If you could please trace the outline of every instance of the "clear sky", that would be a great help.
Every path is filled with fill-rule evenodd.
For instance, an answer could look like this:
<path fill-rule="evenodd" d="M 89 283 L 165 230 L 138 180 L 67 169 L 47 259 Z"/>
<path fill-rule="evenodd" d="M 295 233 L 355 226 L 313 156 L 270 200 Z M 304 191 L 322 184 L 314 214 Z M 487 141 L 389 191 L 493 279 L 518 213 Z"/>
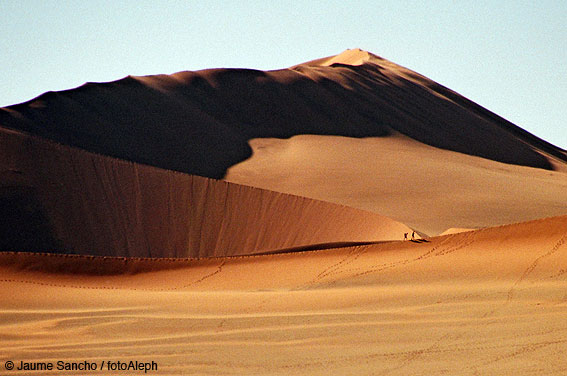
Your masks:
<path fill-rule="evenodd" d="M 49 90 L 62 90 L 78 86 L 88 81 L 109 81 L 131 75 L 144 75 L 219 67 L 241 67 L 263 69 L 283 68 L 320 57 L 337 54 L 348 48 L 362 48 L 416 71 L 454 90 L 525 129 L 565 149 L 567 144 L 567 0 L 513 1 L 498 0 L 450 1 L 299 1 L 278 1 L 116 0 L 1 0 L 0 5 L 0 106 L 23 102 Z"/>

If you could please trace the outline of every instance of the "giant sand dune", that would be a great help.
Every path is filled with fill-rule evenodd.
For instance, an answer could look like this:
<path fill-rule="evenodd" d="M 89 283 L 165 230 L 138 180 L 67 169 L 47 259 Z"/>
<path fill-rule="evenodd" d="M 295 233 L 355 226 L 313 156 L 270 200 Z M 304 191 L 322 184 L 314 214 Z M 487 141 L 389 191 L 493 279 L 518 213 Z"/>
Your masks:
<path fill-rule="evenodd" d="M 365 51 L 348 50 L 341 54 L 305 63 L 286 69 L 265 72 L 247 69 L 215 69 L 155 76 L 129 77 L 110 83 L 90 83 L 73 90 L 46 93 L 28 102 L 0 110 L 0 125 L 101 154 L 159 167 L 337 203 L 386 215 L 431 235 L 453 227 L 477 228 L 564 214 L 567 200 L 564 174 L 567 170 L 567 152 L 527 132 L 456 93 L 412 71 Z"/>
<path fill-rule="evenodd" d="M 279 70 L 215 69 L 155 76 L 129 77 L 110 83 L 90 83 L 72 90 L 47 93 L 29 101 L 0 110 L 0 373 L 7 371 L 6 362 L 55 365 L 59 362 L 95 365 L 88 375 L 119 374 L 108 369 L 109 362 L 148 362 L 158 369 L 129 371 L 135 375 L 565 375 L 567 367 L 567 153 L 425 77 L 363 50 L 349 51 Z M 15 375 L 62 375 L 60 369 L 9 371 Z"/>

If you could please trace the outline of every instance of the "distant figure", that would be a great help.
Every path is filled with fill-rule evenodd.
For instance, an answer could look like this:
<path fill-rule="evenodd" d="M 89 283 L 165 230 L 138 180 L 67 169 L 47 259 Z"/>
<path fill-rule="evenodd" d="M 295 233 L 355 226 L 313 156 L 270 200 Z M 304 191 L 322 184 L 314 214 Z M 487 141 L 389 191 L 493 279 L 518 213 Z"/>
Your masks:
<path fill-rule="evenodd" d="M 404 241 L 406 241 L 408 237 L 408 233 L 404 233 Z"/>
<path fill-rule="evenodd" d="M 411 237 L 412 240 L 415 240 L 415 231 L 413 231 Z"/>

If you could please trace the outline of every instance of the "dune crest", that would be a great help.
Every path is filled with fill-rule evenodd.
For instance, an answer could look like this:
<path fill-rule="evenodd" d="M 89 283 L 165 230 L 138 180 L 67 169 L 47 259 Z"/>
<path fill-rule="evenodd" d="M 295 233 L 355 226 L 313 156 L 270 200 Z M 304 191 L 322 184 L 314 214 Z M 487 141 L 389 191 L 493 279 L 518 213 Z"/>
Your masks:
<path fill-rule="evenodd" d="M 371 63 L 383 62 L 387 60 L 382 58 L 367 51 L 362 50 L 358 48 L 353 49 L 348 49 L 337 55 L 332 56 L 315 60 L 300 64 L 300 65 L 311 66 L 330 66 L 334 64 L 340 64 L 351 65 L 355 66 L 370 62 Z"/>
<path fill-rule="evenodd" d="M 476 230 L 463 231 L 425 239 L 334 247 L 329 245 L 318 250 L 276 252 L 267 254 L 232 255 L 207 258 L 191 258 L 103 257 L 87 255 L 70 255 L 15 252 L 0 252 L 0 267 L 4 276 L 17 280 L 40 281 L 50 275 L 53 281 L 61 277 L 60 286 L 80 275 L 89 283 L 84 287 L 115 288 L 133 288 L 142 287 L 136 280 L 142 281 L 152 273 L 170 274 L 185 278 L 200 280 L 200 275 L 210 275 L 207 280 L 189 286 L 184 284 L 182 290 L 259 290 L 269 288 L 281 288 L 292 289 L 300 287 L 317 289 L 329 286 L 352 287 L 369 284 L 379 286 L 395 276 L 395 283 L 427 284 L 436 278 L 457 281 L 469 279 L 480 281 L 501 276 L 514 282 L 514 287 L 528 278 L 545 279 L 567 275 L 562 256 L 567 248 L 567 215 Z M 175 278 L 152 278 L 146 284 L 147 289 L 166 290 L 177 285 Z M 284 265 L 288 273 L 273 273 Z M 184 276 L 188 270 L 200 271 L 196 274 Z M 115 277 L 107 279 L 91 278 L 101 275 Z M 214 273 L 222 264 L 222 273 Z"/>

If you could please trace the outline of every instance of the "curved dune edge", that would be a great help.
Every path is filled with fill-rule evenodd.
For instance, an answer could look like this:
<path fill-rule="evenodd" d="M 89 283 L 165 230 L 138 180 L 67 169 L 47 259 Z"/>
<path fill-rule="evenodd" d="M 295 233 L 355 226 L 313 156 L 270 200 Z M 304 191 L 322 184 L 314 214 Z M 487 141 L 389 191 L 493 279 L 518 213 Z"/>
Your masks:
<path fill-rule="evenodd" d="M 567 269 L 564 256 L 567 240 L 567 216 L 563 216 L 412 241 L 403 241 L 311 251 L 200 259 L 170 259 L 98 257 L 93 256 L 18 253 L 6 252 L 0 253 L 0 265 L 4 282 L 17 282 L 81 288 L 163 290 L 193 289 L 232 290 L 245 289 L 318 288 L 328 286 L 347 286 L 380 283 L 395 277 L 396 283 L 430 283 L 434 281 L 458 281 L 463 279 L 482 280 L 488 279 L 519 280 L 546 275 L 560 277 Z"/>
<path fill-rule="evenodd" d="M 407 226 L 377 214 L 330 203 L 165 170 L 115 159 L 57 144 L 18 132 L 0 128 L 0 169 L 3 175 L 0 181 L 0 196 L 7 209 L 1 216 L 11 219 L 14 229 L 2 235 L 2 250 L 53 251 L 97 255 L 140 257 L 204 257 L 248 254 L 321 243 L 344 242 L 370 242 L 383 240 L 402 239 L 404 232 L 411 231 Z"/>
<path fill-rule="evenodd" d="M 21 217 L 1 215 L 22 230 L 12 243 L 14 251 L 35 233 L 35 250 L 60 249 L 90 253 L 109 253 L 132 257 L 13 252 L 0 252 L 0 370 L 6 360 L 53 361 L 156 361 L 159 375 L 494 375 L 565 375 L 567 336 L 567 215 L 411 241 L 400 241 L 403 232 L 412 231 L 398 222 L 341 206 L 167 171 L 93 154 L 0 127 L 0 199 Z M 487 140 L 472 131 L 471 139 L 483 142 L 501 158 L 550 169 L 547 146 L 473 105 L 462 98 L 409 71 L 376 60 L 365 51 L 352 51 L 311 66 L 293 67 L 294 72 L 210 71 L 145 78 L 131 78 L 107 85 L 88 85 L 75 91 L 51 93 L 14 109 L 0 110 L 0 126 L 8 115 L 49 134 L 59 127 L 41 116 L 53 109 L 70 129 L 95 132 L 85 137 L 93 149 L 114 139 L 127 152 L 142 150 L 139 163 L 161 162 L 165 168 L 187 167 L 182 160 L 159 158 L 160 152 L 178 157 L 185 146 L 195 147 L 197 168 L 206 171 L 205 149 L 217 154 L 210 172 L 218 173 L 250 152 L 242 136 L 215 117 L 202 144 L 187 136 L 183 115 L 194 114 L 194 104 L 211 98 L 187 87 L 229 93 L 231 84 L 244 103 L 241 113 L 228 107 L 219 117 L 238 118 L 245 126 L 271 123 L 265 112 L 252 119 L 245 116 L 258 101 L 246 97 L 249 81 L 298 91 L 303 108 L 319 109 L 310 98 L 332 98 L 346 88 L 365 97 L 359 79 L 370 79 L 415 94 L 415 89 L 429 93 L 416 104 L 438 114 L 442 122 L 452 118 L 491 130 L 495 121 L 504 131 Z M 535 168 L 529 182 L 510 172 L 521 167 L 498 166 L 487 160 L 480 164 L 463 165 L 465 173 L 482 168 L 504 178 L 495 182 L 522 192 L 513 199 L 521 213 L 539 213 L 539 201 L 529 196 L 541 191 L 548 204 L 563 210 L 564 174 Z M 444 138 L 419 120 L 421 111 L 397 105 L 385 108 L 383 121 L 407 118 L 407 124 L 428 136 Z M 488 209 L 485 217 L 493 220 L 503 209 L 473 194 L 492 186 L 471 184 L 471 194 L 459 198 Z M 438 175 L 422 153 L 409 162 L 429 171 L 439 190 Z M 137 112 L 144 105 L 170 119 L 153 126 L 157 118 Z M 208 121 L 226 97 L 193 118 Z M 393 206 L 399 212 L 402 199 L 419 205 L 423 200 L 404 192 Z M 384 104 L 400 98 L 391 87 L 383 93 Z M 465 130 L 457 128 L 442 141 L 451 144 Z M 118 123 L 125 128 L 119 138 L 106 132 Z M 386 138 L 397 151 L 401 138 L 391 133 Z M 566 153 L 550 146 L 548 152 L 563 161 Z M 58 142 L 79 143 L 74 134 L 67 134 Z M 337 241 L 343 239 L 399 239 L 394 241 Z M 459 216 L 454 227 L 474 226 Z M 311 121 L 332 118 L 325 109 Z M 449 187 L 463 182 L 448 173 Z M 412 211 L 413 218 L 428 224 L 429 219 Z M 377 107 L 373 104 L 351 107 L 355 111 Z M 437 208 L 445 204 L 425 192 Z M 25 375 L 42 376 L 52 374 L 36 370 Z M 446 110 L 452 102 L 465 112 Z M 186 101 L 182 111 L 170 101 Z M 516 142 L 525 143 L 525 149 L 514 149 Z M 440 194 L 458 196 L 458 191 L 445 191 Z M 223 135 L 222 142 L 214 139 L 215 131 Z M 508 213 L 517 222 L 526 217 Z M 95 127 L 77 128 L 82 121 Z M 511 132 L 513 140 L 499 144 Z M 1 242 L 13 232 L 0 233 Z M 324 91 L 308 91 L 315 84 Z M 446 171 L 448 159 L 440 158 Z M 429 186 L 417 178 L 420 188 Z M 339 143 L 344 155 L 344 136 Z M 364 198 L 359 190 L 351 195 Z M 368 111 L 359 120 L 367 121 Z M 407 175 L 407 166 L 398 170 Z"/>

